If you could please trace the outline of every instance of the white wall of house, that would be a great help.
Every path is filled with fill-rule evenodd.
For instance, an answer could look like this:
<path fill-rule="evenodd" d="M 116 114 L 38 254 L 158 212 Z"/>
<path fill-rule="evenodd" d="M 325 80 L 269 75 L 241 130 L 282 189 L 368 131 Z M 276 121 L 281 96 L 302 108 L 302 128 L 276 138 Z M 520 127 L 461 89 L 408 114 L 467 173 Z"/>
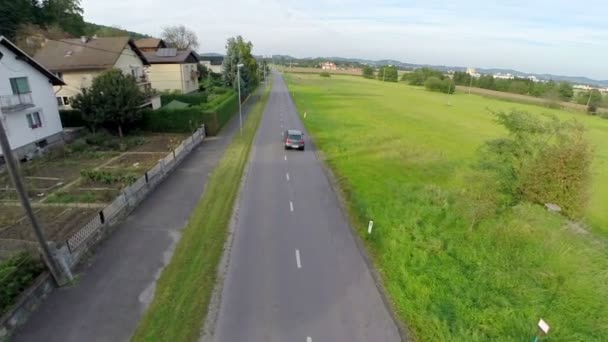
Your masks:
<path fill-rule="evenodd" d="M 13 94 L 9 78 L 23 77 L 27 77 L 30 89 L 33 106 L 22 110 L 12 112 L 2 113 L 0 118 L 5 126 L 11 147 L 14 150 L 61 133 L 62 127 L 55 96 L 52 85 L 47 77 L 27 63 L 16 59 L 13 52 L 0 45 L 0 52 L 4 55 L 0 64 L 0 96 L 9 96 Z M 42 123 L 41 127 L 31 129 L 28 124 L 27 115 L 38 111 Z"/>
<path fill-rule="evenodd" d="M 129 75 L 129 74 L 135 76 L 136 78 L 144 74 L 144 64 L 135 52 L 127 45 L 115 63 L 114 67 L 122 70 L 124 74 Z"/>
<path fill-rule="evenodd" d="M 188 93 L 198 90 L 198 79 L 191 80 L 191 70 L 197 71 L 197 63 L 187 63 L 185 64 L 152 64 L 149 68 L 149 77 L 153 88 L 159 91 L 179 91 L 183 93 Z"/>

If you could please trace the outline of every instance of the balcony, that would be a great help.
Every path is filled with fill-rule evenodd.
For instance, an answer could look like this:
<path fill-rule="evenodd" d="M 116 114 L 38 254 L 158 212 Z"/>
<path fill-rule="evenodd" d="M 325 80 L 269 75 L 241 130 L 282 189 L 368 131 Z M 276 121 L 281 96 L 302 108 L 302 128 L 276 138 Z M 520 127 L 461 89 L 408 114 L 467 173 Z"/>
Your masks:
<path fill-rule="evenodd" d="M 26 93 L 11 95 L 0 96 L 0 109 L 5 113 L 17 112 L 34 106 L 32 98 L 31 91 L 30 93 Z"/>

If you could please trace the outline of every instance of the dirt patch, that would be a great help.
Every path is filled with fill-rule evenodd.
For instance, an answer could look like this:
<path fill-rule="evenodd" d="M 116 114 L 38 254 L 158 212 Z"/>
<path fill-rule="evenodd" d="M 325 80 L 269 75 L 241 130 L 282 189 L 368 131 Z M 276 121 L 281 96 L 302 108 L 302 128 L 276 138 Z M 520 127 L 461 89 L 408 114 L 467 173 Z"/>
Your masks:
<path fill-rule="evenodd" d="M 156 133 L 154 134 L 148 134 L 144 135 L 145 143 L 129 150 L 129 152 L 168 152 L 180 145 L 183 140 L 187 138 L 190 134 L 166 133 L 160 134 Z"/>
<path fill-rule="evenodd" d="M 97 209 L 54 207 L 34 208 L 35 214 L 46 233 L 48 238 L 53 241 L 62 241 L 68 238 L 85 224 L 90 221 L 97 212 Z M 15 223 L 0 228 L 0 239 L 10 239 L 32 241 L 37 241 L 29 221 L 23 214 L 20 207 L 12 206 L 0 206 L 0 215 L 12 215 L 12 218 Z M 18 211 L 21 211 L 21 216 L 14 213 Z"/>
<path fill-rule="evenodd" d="M 137 171 L 145 172 L 151 168 L 167 155 L 167 152 L 140 153 L 136 152 L 129 152 L 124 154 L 120 157 L 104 167 L 104 169 L 127 169 Z"/>

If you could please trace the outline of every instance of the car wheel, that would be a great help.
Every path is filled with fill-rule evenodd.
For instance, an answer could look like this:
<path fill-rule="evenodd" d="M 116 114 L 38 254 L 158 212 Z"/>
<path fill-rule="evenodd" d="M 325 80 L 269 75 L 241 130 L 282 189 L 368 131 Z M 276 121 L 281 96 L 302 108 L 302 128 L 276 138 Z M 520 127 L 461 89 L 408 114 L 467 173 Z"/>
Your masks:
<path fill-rule="evenodd" d="M 303 147 L 300 148 L 301 151 L 304 151 L 305 149 L 304 145 Z"/>

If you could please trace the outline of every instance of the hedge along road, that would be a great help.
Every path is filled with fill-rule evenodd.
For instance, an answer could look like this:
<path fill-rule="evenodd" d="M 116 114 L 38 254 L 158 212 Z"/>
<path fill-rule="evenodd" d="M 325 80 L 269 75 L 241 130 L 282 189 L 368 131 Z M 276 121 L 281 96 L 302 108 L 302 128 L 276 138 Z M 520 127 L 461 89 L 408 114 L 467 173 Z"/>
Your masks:
<path fill-rule="evenodd" d="M 203 141 L 162 184 L 157 187 L 124 222 L 118 225 L 114 233 L 100 245 L 94 256 L 78 270 L 79 280 L 72 286 L 59 289 L 53 292 L 14 337 L 14 341 L 126 341 L 131 337 L 153 296 L 156 282 L 163 267 L 167 264 L 180 237 L 182 230 L 206 187 L 208 176 L 215 168 L 238 129 L 238 114 L 234 116 L 217 137 Z M 243 115 L 248 115 L 253 98 L 244 108 Z"/>
<path fill-rule="evenodd" d="M 303 129 L 282 76 L 275 75 L 273 88 L 254 145 L 246 180 L 237 206 L 238 214 L 218 316 L 213 336 L 205 338 L 216 342 L 248 341 L 400 341 L 399 333 L 384 303 L 362 256 L 322 167 L 309 143 L 306 151 L 284 151 L 280 137 L 284 129 Z"/>

